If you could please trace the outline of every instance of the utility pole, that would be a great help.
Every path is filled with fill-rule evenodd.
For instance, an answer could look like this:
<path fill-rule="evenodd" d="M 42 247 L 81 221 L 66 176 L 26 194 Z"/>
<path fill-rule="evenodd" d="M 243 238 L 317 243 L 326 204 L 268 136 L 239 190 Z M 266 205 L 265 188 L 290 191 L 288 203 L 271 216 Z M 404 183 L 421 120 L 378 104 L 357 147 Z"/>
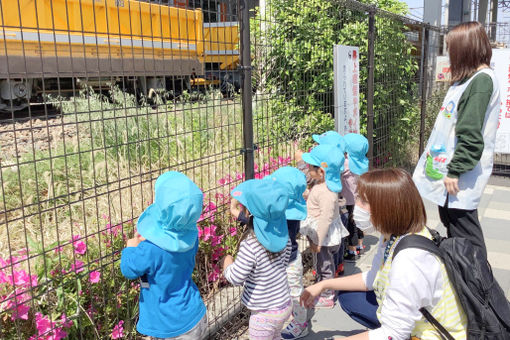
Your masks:
<path fill-rule="evenodd" d="M 498 13 L 498 0 L 492 0 L 491 13 L 491 18 L 490 25 L 491 23 L 490 30 L 490 40 L 493 42 L 497 41 L 496 40 L 497 23 Z"/>
<path fill-rule="evenodd" d="M 484 25 L 485 25 L 487 16 L 488 8 L 488 0 L 479 0 L 478 13 L 478 21 Z"/>
<path fill-rule="evenodd" d="M 471 0 L 450 0 L 448 8 L 448 26 L 454 26 L 462 22 L 471 21 Z"/>

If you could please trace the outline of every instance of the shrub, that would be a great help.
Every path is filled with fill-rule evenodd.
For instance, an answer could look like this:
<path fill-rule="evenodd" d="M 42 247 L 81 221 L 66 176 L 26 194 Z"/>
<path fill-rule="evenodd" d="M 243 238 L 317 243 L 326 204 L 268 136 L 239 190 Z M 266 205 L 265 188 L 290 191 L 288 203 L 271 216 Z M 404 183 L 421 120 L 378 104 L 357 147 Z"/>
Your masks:
<path fill-rule="evenodd" d="M 119 266 L 120 254 L 128 237 L 134 235 L 135 227 L 132 221 L 113 225 L 109 216 L 103 215 L 103 228 L 94 234 L 76 224 L 71 228 L 85 233 L 75 233 L 68 241 L 62 239 L 49 245 L 45 245 L 28 238 L 29 247 L 6 259 L 0 258 L 0 338 L 5 339 L 19 338 L 53 340 L 83 338 L 117 339 L 136 334 L 134 327 L 137 321 L 139 286 L 138 281 L 129 281 L 122 276 Z M 235 255 L 243 229 L 238 227 L 229 214 L 230 190 L 245 178 L 244 173 L 237 172 L 220 178 L 217 183 L 220 187 L 213 196 L 205 194 L 203 211 L 198 223 L 199 246 L 193 278 L 205 300 L 227 284 L 220 275 L 219 260 L 226 254 Z M 255 178 L 262 178 L 274 170 L 291 162 L 291 157 L 280 157 L 275 158 L 269 157 L 262 167 L 255 166 Z M 272 150 L 259 150 L 259 158 L 264 161 L 263 155 Z"/>
<path fill-rule="evenodd" d="M 253 39 L 254 71 L 258 93 L 266 93 L 270 115 L 277 117 L 283 122 L 276 129 L 264 131 L 272 137 L 279 136 L 289 139 L 299 138 L 334 128 L 333 85 L 333 44 L 356 46 L 360 47 L 360 118 L 361 132 L 366 134 L 366 87 L 368 72 L 368 15 L 341 1 L 329 0 L 271 0 L 266 3 L 264 18 L 260 10 L 252 21 Z M 374 153 L 375 157 L 399 160 L 406 158 L 399 154 L 402 145 L 413 137 L 410 127 L 417 123 L 418 109 L 416 95 L 417 87 L 415 79 L 419 67 L 413 55 L 414 48 L 405 35 L 407 28 L 402 22 L 377 15 L 376 20 L 374 110 L 375 114 L 374 131 L 375 148 Z M 397 14 L 405 14 L 407 6 L 396 0 L 364 1 Z M 306 139 L 305 147 L 311 144 L 311 139 Z"/>

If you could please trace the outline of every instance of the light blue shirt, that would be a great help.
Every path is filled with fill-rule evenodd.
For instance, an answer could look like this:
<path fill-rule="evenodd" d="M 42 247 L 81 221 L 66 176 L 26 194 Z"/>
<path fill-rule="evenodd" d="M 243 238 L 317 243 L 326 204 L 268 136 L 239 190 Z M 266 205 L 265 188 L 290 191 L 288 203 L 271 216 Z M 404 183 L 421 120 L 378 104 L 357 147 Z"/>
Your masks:
<path fill-rule="evenodd" d="M 159 338 L 176 337 L 189 331 L 202 319 L 206 312 L 206 308 L 203 302 L 198 289 L 192 278 L 192 273 L 195 266 L 195 258 L 198 248 L 198 237 L 195 246 L 187 252 L 168 252 L 148 241 L 143 241 L 136 247 L 127 247 L 122 252 L 120 266 L 122 274 L 129 279 L 134 279 L 144 276 L 144 281 L 148 281 L 148 286 L 142 283 L 139 302 L 139 320 L 137 324 L 137 330 L 142 334 Z"/>

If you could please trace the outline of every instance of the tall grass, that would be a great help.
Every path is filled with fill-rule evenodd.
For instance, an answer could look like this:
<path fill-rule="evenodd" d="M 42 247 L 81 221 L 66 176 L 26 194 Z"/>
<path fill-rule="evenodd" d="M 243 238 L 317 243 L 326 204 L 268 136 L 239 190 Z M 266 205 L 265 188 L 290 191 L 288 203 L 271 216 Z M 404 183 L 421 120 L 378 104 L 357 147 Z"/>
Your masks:
<path fill-rule="evenodd" d="M 26 247 L 28 237 L 42 243 L 48 244 L 60 239 L 67 239 L 78 230 L 92 235 L 102 229 L 101 216 L 106 215 L 118 222 L 127 221 L 137 217 L 152 199 L 152 182 L 161 172 L 171 169 L 187 172 L 204 191 L 216 188 L 218 179 L 229 173 L 242 171 L 242 158 L 239 152 L 242 145 L 241 107 L 238 100 L 224 101 L 218 93 L 210 93 L 203 101 L 161 103 L 154 108 L 145 103 L 139 104 L 134 96 L 123 92 L 118 87 L 112 87 L 108 97 L 85 88 L 75 97 L 65 100 L 61 98 L 51 98 L 62 114 L 61 125 L 51 128 L 58 129 L 65 125 L 75 127 L 76 136 L 51 143 L 51 147 L 46 151 L 33 150 L 22 155 L 17 161 L 8 159 L 12 167 L 3 167 L 0 179 L 0 211 L 6 212 L 0 218 L 0 255 L 7 255 L 9 250 Z"/>

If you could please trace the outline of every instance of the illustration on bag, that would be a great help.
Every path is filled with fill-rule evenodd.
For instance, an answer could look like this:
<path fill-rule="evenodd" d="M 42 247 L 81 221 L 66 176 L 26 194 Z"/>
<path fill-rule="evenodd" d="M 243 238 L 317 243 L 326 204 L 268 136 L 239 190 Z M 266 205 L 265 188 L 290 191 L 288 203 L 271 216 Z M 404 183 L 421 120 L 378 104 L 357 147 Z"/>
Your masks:
<path fill-rule="evenodd" d="M 437 180 L 442 179 L 447 172 L 447 163 L 446 150 L 443 145 L 433 145 L 427 155 L 425 171 L 426 175 L 433 180 Z"/>
<path fill-rule="evenodd" d="M 446 118 L 450 119 L 452 118 L 452 114 L 455 108 L 455 104 L 454 101 L 450 101 L 446 106 L 447 107 L 441 107 L 441 112 L 444 116 Z"/>

